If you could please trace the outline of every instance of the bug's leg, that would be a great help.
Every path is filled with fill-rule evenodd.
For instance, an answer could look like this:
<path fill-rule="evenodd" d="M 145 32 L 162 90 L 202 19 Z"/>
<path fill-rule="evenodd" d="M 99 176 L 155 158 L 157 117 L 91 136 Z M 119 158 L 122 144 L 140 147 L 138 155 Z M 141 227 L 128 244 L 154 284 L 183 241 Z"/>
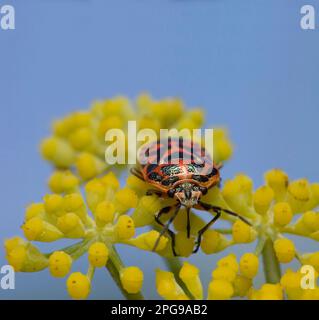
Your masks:
<path fill-rule="evenodd" d="M 130 169 L 131 174 L 132 174 L 138 178 L 143 181 L 145 181 L 143 176 L 140 170 L 135 167 L 134 167 Z"/>
<path fill-rule="evenodd" d="M 149 189 L 148 191 L 147 189 L 146 195 L 149 196 L 154 194 L 158 196 L 162 196 L 162 192 L 159 191 L 154 189 Z"/>
<path fill-rule="evenodd" d="M 201 242 L 203 233 L 212 225 L 220 218 L 221 214 L 221 210 L 217 209 L 212 210 L 216 213 L 216 216 L 202 228 L 201 228 L 198 232 L 195 249 L 194 248 L 193 253 L 196 253 L 199 249 Z"/>
<path fill-rule="evenodd" d="M 190 232 L 191 228 L 190 223 L 190 207 L 187 207 L 187 237 L 189 240 L 190 236 Z"/>
<path fill-rule="evenodd" d="M 159 219 L 161 215 L 169 212 L 172 207 L 165 207 L 162 209 L 161 210 L 155 218 L 155 221 L 160 224 L 163 228 L 160 233 L 160 234 L 155 243 L 152 251 L 155 251 L 159 243 L 160 239 L 167 231 L 170 236 L 172 241 L 172 249 L 174 256 L 177 256 L 175 249 L 175 233 L 169 229 L 170 224 L 171 224 L 176 217 L 178 212 L 179 212 L 180 206 L 181 205 L 177 205 L 173 215 L 166 224 L 166 225 L 162 223 Z"/>
<path fill-rule="evenodd" d="M 248 225 L 251 226 L 253 225 L 246 219 L 240 215 L 234 212 L 227 209 L 222 208 L 217 206 L 209 205 L 211 204 L 204 203 L 200 201 L 199 204 L 202 208 L 208 211 L 210 211 L 211 210 L 216 212 L 218 210 L 223 212 L 232 216 L 234 216 L 238 218 Z"/>

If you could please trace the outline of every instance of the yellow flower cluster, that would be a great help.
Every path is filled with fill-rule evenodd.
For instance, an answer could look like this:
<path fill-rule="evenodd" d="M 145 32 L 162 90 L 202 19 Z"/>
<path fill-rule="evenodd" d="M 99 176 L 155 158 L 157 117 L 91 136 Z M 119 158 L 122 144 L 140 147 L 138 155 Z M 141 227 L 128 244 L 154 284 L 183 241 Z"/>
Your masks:
<path fill-rule="evenodd" d="M 163 128 L 190 129 L 203 127 L 204 115 L 200 108 L 186 109 L 184 103 L 179 98 L 169 98 L 155 100 L 146 94 L 141 94 L 134 102 L 122 96 L 93 103 L 88 110 L 77 111 L 53 122 L 52 135 L 42 141 L 40 148 L 42 156 L 51 163 L 56 169 L 48 180 L 48 185 L 52 193 L 44 196 L 42 202 L 32 204 L 27 207 L 22 228 L 26 241 L 19 237 L 8 239 L 5 243 L 8 262 L 18 271 L 25 272 L 38 271 L 48 267 L 52 276 L 63 277 L 69 274 L 74 261 L 87 252 L 89 265 L 87 274 L 76 272 L 69 276 L 67 282 L 67 290 L 73 298 L 86 298 L 90 291 L 90 283 L 95 269 L 110 264 L 110 273 L 114 266 L 123 289 L 131 295 L 140 291 L 143 281 L 143 273 L 136 267 L 124 268 L 113 246 L 116 243 L 125 243 L 151 252 L 160 233 L 154 230 L 140 234 L 134 238 L 136 227 L 153 223 L 155 214 L 164 204 L 156 196 L 145 197 L 145 184 L 140 181 L 134 181 L 134 177 L 129 177 L 127 186 L 121 189 L 117 178 L 113 173 L 105 174 L 110 169 L 119 174 L 123 166 L 105 164 L 105 150 L 108 144 L 105 140 L 105 133 L 110 129 L 120 129 L 127 133 L 127 122 L 135 119 L 138 129 L 151 128 L 157 133 Z M 217 129 L 214 133 L 215 156 L 219 162 L 228 160 L 232 153 L 232 145 L 224 129 Z M 30 242 L 52 242 L 63 238 L 78 239 L 80 242 L 47 254 L 43 253 Z M 156 251 L 164 255 L 170 251 L 169 241 L 165 236 L 160 239 Z M 84 198 L 81 192 L 81 184 L 86 181 Z M 128 211 L 133 208 L 132 216 L 127 215 Z"/>
<path fill-rule="evenodd" d="M 112 167 L 119 169 L 124 167 L 117 164 L 111 165 L 105 163 L 105 148 L 112 142 L 105 142 L 105 133 L 111 129 L 121 129 L 125 134 L 127 141 L 127 124 L 129 120 L 136 120 L 137 129 L 152 129 L 158 134 L 160 130 L 174 128 L 178 130 L 185 129 L 195 129 L 203 127 L 204 115 L 200 108 L 186 109 L 184 104 L 179 98 L 167 98 L 159 100 L 155 100 L 146 94 L 141 94 L 135 101 L 131 101 L 125 97 L 120 96 L 100 101 L 94 101 L 88 110 L 74 112 L 61 119 L 54 121 L 52 129 L 52 135 L 42 141 L 40 148 L 42 156 L 57 168 L 62 170 L 75 168 L 76 175 L 82 180 L 87 180 L 95 177 Z M 232 155 L 232 146 L 223 129 L 216 129 L 214 135 L 215 159 L 219 162 L 227 160 Z M 64 178 L 64 183 L 58 173 L 50 185 L 54 188 L 61 185 L 65 188 L 72 188 L 77 180 Z M 129 150 L 127 142 L 125 148 L 127 156 Z"/>
<path fill-rule="evenodd" d="M 121 188 L 118 180 L 114 174 L 110 173 L 90 181 L 85 186 L 85 200 L 77 187 L 77 180 L 71 173 L 53 173 L 50 179 L 50 187 L 56 191 L 67 191 L 71 193 L 58 193 L 48 194 L 43 197 L 43 202 L 33 203 L 26 208 L 25 219 L 22 229 L 27 240 L 17 237 L 5 241 L 5 247 L 8 261 L 16 271 L 27 272 L 39 271 L 47 267 L 53 277 L 66 277 L 70 272 L 74 261 L 87 253 L 89 266 L 87 274 L 77 272 L 70 274 L 66 282 L 69 294 L 76 299 L 86 298 L 89 294 L 91 281 L 95 268 L 105 267 L 110 259 L 117 259 L 113 245 L 117 243 L 126 242 L 134 236 L 135 230 L 134 220 L 127 214 L 129 210 L 138 206 L 138 198 L 134 191 L 128 188 Z M 138 293 L 143 285 L 143 273 L 138 267 L 119 268 L 120 280 L 125 290 L 129 293 Z M 71 246 L 46 254 L 42 253 L 31 241 L 52 242 L 62 238 L 80 239 L 81 241 Z M 65 180 L 75 182 L 66 184 L 67 188 L 63 189 L 60 180 Z M 149 241 L 148 237 L 144 235 L 145 241 Z"/>
<path fill-rule="evenodd" d="M 209 300 L 224 300 L 229 299 L 232 297 L 242 297 L 247 296 L 252 287 L 252 282 L 258 271 L 259 263 L 258 257 L 252 253 L 245 253 L 238 262 L 234 254 L 229 254 L 218 261 L 216 267 L 212 272 L 211 280 L 209 283 L 206 298 Z M 199 274 L 200 270 L 195 266 L 185 261 L 178 276 L 189 291 L 190 295 L 181 288 L 172 272 L 165 271 L 158 269 L 156 272 L 156 286 L 158 294 L 165 299 L 187 299 L 192 298 L 200 300 L 204 298 L 203 286 Z"/>
<path fill-rule="evenodd" d="M 117 164 L 111 165 L 105 162 L 105 151 L 110 142 L 105 142 L 105 133 L 110 129 L 120 129 L 126 134 L 128 120 L 136 120 L 137 129 L 152 129 L 157 133 L 162 129 L 193 129 L 203 127 L 204 115 L 200 108 L 187 109 L 179 98 L 154 99 L 143 93 L 133 102 L 123 96 L 94 102 L 88 110 L 74 112 L 54 122 L 51 136 L 43 140 L 40 147 L 42 156 L 54 166 L 55 170 L 47 182 L 51 193 L 44 196 L 41 202 L 33 203 L 27 207 L 22 228 L 26 240 L 16 237 L 4 241 L 7 259 L 17 272 L 35 272 L 47 268 L 53 277 L 68 277 L 66 281 L 67 290 L 73 299 L 87 299 L 91 289 L 91 282 L 96 268 L 106 267 L 121 289 L 128 296 L 137 298 L 143 285 L 143 272 L 136 266 L 125 267 L 113 246 L 119 243 L 136 247 L 142 250 L 153 251 L 156 244 L 156 253 L 167 259 L 173 258 L 172 240 L 167 233 L 160 237 L 160 231 L 153 218 L 162 208 L 173 205 L 174 199 L 161 199 L 155 195 L 145 195 L 150 186 L 133 175 L 128 176 L 125 186 L 121 188 L 118 178 L 125 166 Z M 315 211 L 319 204 L 319 183 L 310 183 L 306 178 L 290 182 L 286 173 L 277 169 L 265 172 L 265 184 L 254 190 L 252 179 L 242 173 L 224 183 L 223 188 L 215 187 L 200 199 L 205 203 L 235 212 L 251 222 L 251 226 L 236 217 L 222 211 L 222 219 L 229 223 L 229 229 L 218 228 L 218 223 L 203 233 L 200 245 L 201 252 L 208 255 L 220 252 L 235 245 L 256 242 L 255 250 L 242 255 L 238 261 L 234 253 L 221 258 L 214 269 L 205 296 L 199 275 L 200 269 L 188 262 L 184 263 L 178 274 L 157 269 L 156 274 L 156 287 L 160 296 L 166 299 L 229 299 L 233 297 L 246 297 L 250 299 L 319 299 L 319 288 L 305 289 L 301 288 L 302 266 L 311 266 L 316 270 L 315 277 L 317 281 L 319 269 L 319 252 L 299 253 L 289 235 L 296 235 L 319 241 L 319 213 Z M 194 209 L 190 213 L 190 237 L 186 233 L 187 211 L 182 208 L 173 222 L 175 233 L 175 249 L 178 256 L 189 257 L 195 248 L 198 232 L 208 223 Z M 225 129 L 214 129 L 214 161 L 222 164 L 232 156 L 233 148 Z M 32 242 L 53 242 L 63 238 L 78 240 L 74 245 L 48 253 L 42 253 Z M 87 273 L 71 272 L 74 261 L 87 254 L 88 268 Z M 259 269 L 262 256 L 266 281 L 259 289 L 254 288 L 253 283 Z M 301 263 L 298 271 L 287 270 L 281 277 L 279 264 L 287 264 L 296 258 Z M 136 229 L 145 226 L 153 226 L 152 230 L 137 234 Z M 163 223 L 171 219 L 174 209 L 161 217 Z M 126 157 L 130 151 L 126 142 Z M 84 194 L 81 186 L 85 181 Z"/>

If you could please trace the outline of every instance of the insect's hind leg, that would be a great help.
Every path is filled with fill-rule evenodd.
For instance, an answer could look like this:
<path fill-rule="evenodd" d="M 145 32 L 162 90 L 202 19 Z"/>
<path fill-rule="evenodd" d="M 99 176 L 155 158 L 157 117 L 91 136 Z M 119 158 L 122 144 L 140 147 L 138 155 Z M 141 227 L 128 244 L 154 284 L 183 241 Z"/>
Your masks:
<path fill-rule="evenodd" d="M 199 204 L 202 209 L 209 211 L 211 211 L 211 210 L 215 212 L 220 211 L 232 216 L 234 216 L 238 218 L 248 225 L 251 226 L 253 225 L 246 219 L 237 213 L 234 212 L 227 209 L 222 208 L 218 206 L 214 206 L 200 201 Z"/>
<path fill-rule="evenodd" d="M 180 206 L 181 205 L 177 205 L 173 215 L 169 220 L 166 225 L 160 220 L 160 217 L 164 214 L 166 214 L 171 210 L 172 206 L 162 208 L 159 213 L 155 216 L 155 221 L 160 225 L 163 227 L 154 245 L 153 250 L 154 251 L 155 251 L 159 243 L 160 239 L 167 231 L 171 238 L 172 249 L 173 253 L 174 256 L 178 256 L 175 250 L 175 233 L 171 230 L 169 228 L 170 225 L 176 217 L 178 212 L 179 212 Z"/>
<path fill-rule="evenodd" d="M 221 212 L 225 212 L 225 213 L 236 217 L 243 221 L 245 223 L 251 226 L 251 223 L 243 217 L 238 214 L 227 209 L 226 209 L 216 206 L 211 205 L 200 201 L 199 206 L 203 209 L 208 211 L 212 211 L 216 213 L 216 216 L 206 225 L 201 229 L 199 230 L 195 249 L 194 249 L 193 253 L 196 253 L 199 249 L 201 241 L 201 238 L 204 232 L 215 222 L 220 218 L 221 214 Z"/>
<path fill-rule="evenodd" d="M 201 242 L 203 233 L 212 225 L 220 218 L 221 214 L 221 210 L 215 209 L 216 210 L 212 210 L 216 213 L 216 216 L 202 228 L 198 231 L 196 243 L 195 250 L 194 248 L 193 253 L 196 253 L 199 249 Z"/>

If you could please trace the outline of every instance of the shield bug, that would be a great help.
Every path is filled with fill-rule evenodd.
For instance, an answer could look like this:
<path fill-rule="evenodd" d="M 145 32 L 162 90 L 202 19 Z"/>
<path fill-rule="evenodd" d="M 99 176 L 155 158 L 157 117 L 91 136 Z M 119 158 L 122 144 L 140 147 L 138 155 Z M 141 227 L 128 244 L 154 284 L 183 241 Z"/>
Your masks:
<path fill-rule="evenodd" d="M 182 137 L 177 138 L 169 137 L 166 139 L 158 140 L 148 144 L 141 149 L 138 156 L 139 165 L 131 169 L 131 173 L 140 179 L 150 184 L 151 188 L 147 191 L 147 195 L 155 194 L 163 198 L 172 198 L 177 201 L 174 205 L 162 208 L 155 217 L 155 221 L 163 228 L 154 246 L 153 250 L 155 250 L 159 242 L 160 237 L 167 232 L 170 236 L 172 240 L 172 250 L 174 255 L 177 255 L 175 249 L 175 235 L 173 231 L 169 229 L 171 223 L 173 222 L 182 206 L 186 208 L 187 218 L 187 237 L 190 238 L 190 212 L 191 208 L 214 212 L 216 215 L 202 228 L 198 231 L 196 243 L 193 253 L 198 251 L 203 233 L 219 219 L 222 212 L 237 217 L 246 223 L 250 225 L 248 221 L 236 213 L 229 210 L 202 202 L 201 197 L 207 193 L 209 189 L 215 186 L 219 186 L 221 180 L 220 173 L 221 165 L 216 165 L 203 147 L 192 140 L 183 139 Z M 162 215 L 170 212 L 174 209 L 173 214 L 165 225 L 160 219 Z"/>

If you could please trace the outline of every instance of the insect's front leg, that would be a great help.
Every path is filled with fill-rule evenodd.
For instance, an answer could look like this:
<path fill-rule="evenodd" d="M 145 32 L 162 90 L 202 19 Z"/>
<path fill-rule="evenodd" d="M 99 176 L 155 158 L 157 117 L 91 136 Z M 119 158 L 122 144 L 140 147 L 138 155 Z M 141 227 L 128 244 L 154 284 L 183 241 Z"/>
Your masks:
<path fill-rule="evenodd" d="M 161 191 L 153 189 L 150 189 L 146 191 L 146 194 L 147 196 L 154 195 L 154 194 L 160 197 L 164 196 L 163 195 Z"/>
<path fill-rule="evenodd" d="M 195 248 L 193 251 L 193 253 L 196 253 L 199 249 L 201 242 L 203 233 L 207 230 L 208 230 L 211 225 L 212 225 L 220 218 L 221 214 L 221 210 L 217 209 L 212 210 L 216 213 L 216 216 L 202 228 L 198 231 L 198 233 Z"/>
<path fill-rule="evenodd" d="M 155 251 L 157 246 L 158 246 L 160 239 L 167 231 L 171 238 L 172 249 L 174 256 L 178 256 L 175 250 L 175 233 L 171 230 L 169 228 L 170 225 L 176 217 L 178 212 L 180 208 L 180 205 L 177 205 L 175 211 L 173 215 L 169 220 L 166 225 L 160 220 L 160 217 L 164 214 L 168 214 L 173 207 L 174 206 L 170 206 L 162 208 L 159 213 L 155 216 L 155 220 L 158 224 L 162 226 L 163 228 L 160 233 L 160 234 L 155 243 L 153 249 L 153 251 Z"/>
<path fill-rule="evenodd" d="M 131 174 L 132 174 L 138 178 L 139 179 L 143 181 L 145 181 L 143 176 L 141 172 L 138 168 L 134 167 L 130 169 Z"/>

